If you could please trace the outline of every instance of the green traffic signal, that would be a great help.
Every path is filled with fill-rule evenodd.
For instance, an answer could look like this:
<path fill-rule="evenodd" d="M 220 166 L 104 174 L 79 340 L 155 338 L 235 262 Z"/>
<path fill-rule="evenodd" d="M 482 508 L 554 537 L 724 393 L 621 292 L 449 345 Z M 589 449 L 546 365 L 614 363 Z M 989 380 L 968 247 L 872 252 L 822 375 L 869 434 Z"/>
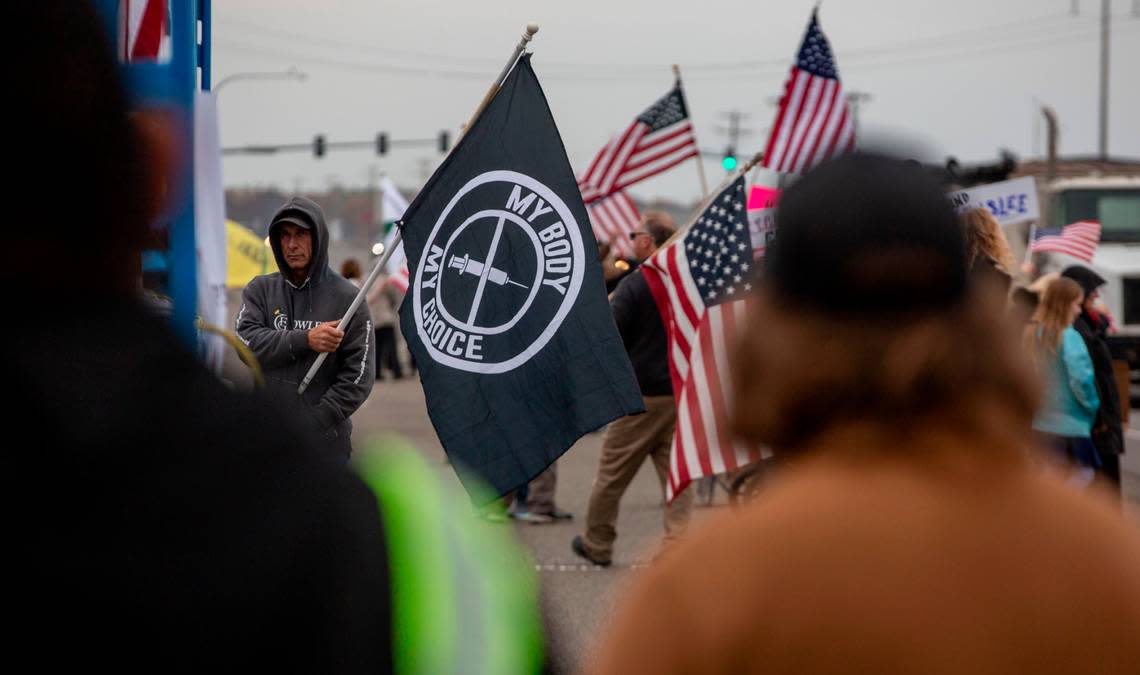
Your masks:
<path fill-rule="evenodd" d="M 725 171 L 734 171 L 737 167 L 737 158 L 732 155 L 726 155 L 722 160 L 722 166 Z"/>

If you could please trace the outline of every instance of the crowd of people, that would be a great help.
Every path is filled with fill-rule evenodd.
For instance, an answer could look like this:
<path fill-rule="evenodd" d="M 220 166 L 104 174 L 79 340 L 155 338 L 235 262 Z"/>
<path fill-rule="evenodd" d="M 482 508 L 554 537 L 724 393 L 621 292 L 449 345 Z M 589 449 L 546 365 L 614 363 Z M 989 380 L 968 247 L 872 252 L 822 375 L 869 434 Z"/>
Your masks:
<path fill-rule="evenodd" d="M 110 42 L 90 5 L 63 0 L 19 4 L 17 47 L 27 64 L 14 72 L 16 152 L 30 163 L 27 184 L 76 154 L 93 163 L 74 187 L 85 216 L 18 234 L 29 251 L 59 250 L 84 280 L 39 274 L 42 285 L 70 301 L 65 313 L 39 293 L 16 294 L 16 314 L 29 325 L 6 334 L 5 362 L 18 393 L 4 413 L 11 428 L 31 431 L 14 467 L 9 513 L 16 515 L 13 660 L 52 670 L 347 672 L 537 672 L 545 667 L 533 569 L 498 528 L 468 527 L 472 511 L 444 493 L 415 451 L 387 441 L 384 453 L 352 448 L 350 417 L 373 389 L 382 335 L 367 304 L 343 330 L 338 323 L 359 289 L 328 265 L 328 233 L 319 205 L 294 197 L 271 219 L 270 240 L 279 270 L 246 288 L 236 330 L 264 367 L 268 395 L 249 398 L 226 389 L 139 300 L 139 258 L 165 198 L 172 165 L 162 125 L 132 115 Z M 1022 289 L 1001 229 L 985 211 L 956 216 L 940 183 L 912 162 L 861 152 L 821 164 L 786 189 L 735 355 L 731 425 L 739 438 L 772 448 L 779 472 L 752 498 L 698 528 L 688 526 L 691 497 L 681 493 L 664 509 L 668 547 L 635 581 L 585 667 L 590 673 L 711 672 L 1136 673 L 1140 656 L 1140 533 L 1119 508 L 1121 411 L 1096 293 L 1105 281 L 1081 265 Z M 635 471 L 648 458 L 663 480 L 675 416 L 661 319 L 633 259 L 611 291 L 614 315 L 648 410 L 608 425 L 583 533 L 569 543 L 576 555 L 602 566 L 612 561 L 618 505 Z M 654 213 L 630 236 L 638 260 L 652 254 L 675 230 L 670 220 Z M 553 520 L 553 468 L 526 502 Z M 331 355 L 300 401 L 295 388 L 318 353 Z M 20 279 L 39 271 L 37 255 L 15 255 L 11 263 Z M 16 223 L 39 217 L 26 200 L 13 200 Z"/>

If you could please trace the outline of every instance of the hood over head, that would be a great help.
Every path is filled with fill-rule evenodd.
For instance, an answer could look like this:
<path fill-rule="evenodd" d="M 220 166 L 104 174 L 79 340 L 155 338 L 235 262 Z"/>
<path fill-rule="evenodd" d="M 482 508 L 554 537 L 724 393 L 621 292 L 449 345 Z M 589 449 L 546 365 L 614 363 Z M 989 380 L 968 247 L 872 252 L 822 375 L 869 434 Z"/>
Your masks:
<path fill-rule="evenodd" d="M 287 223 L 307 229 L 312 233 L 312 258 L 310 263 L 308 280 L 317 281 L 331 272 L 328 266 L 328 253 L 329 235 L 323 211 L 317 203 L 303 196 L 295 196 L 279 208 L 271 220 L 268 233 L 270 243 L 278 269 L 286 278 L 290 278 L 290 270 L 283 256 L 280 241 L 280 234 L 282 226 Z"/>
<path fill-rule="evenodd" d="M 1062 277 L 1071 279 L 1080 285 L 1086 297 L 1101 286 L 1107 283 L 1105 279 L 1092 269 L 1081 265 L 1073 265 L 1066 268 L 1061 274 Z"/>

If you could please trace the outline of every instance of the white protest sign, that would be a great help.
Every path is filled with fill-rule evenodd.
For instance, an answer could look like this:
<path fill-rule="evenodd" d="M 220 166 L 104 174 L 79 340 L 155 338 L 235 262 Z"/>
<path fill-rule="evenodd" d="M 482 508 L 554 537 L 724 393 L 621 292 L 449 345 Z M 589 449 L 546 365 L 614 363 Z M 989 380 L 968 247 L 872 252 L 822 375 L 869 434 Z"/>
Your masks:
<path fill-rule="evenodd" d="M 1005 226 L 1040 219 L 1038 199 L 1034 178 L 1029 176 L 1011 180 L 976 186 L 947 194 L 958 213 L 973 208 L 987 208 L 1001 226 Z"/>

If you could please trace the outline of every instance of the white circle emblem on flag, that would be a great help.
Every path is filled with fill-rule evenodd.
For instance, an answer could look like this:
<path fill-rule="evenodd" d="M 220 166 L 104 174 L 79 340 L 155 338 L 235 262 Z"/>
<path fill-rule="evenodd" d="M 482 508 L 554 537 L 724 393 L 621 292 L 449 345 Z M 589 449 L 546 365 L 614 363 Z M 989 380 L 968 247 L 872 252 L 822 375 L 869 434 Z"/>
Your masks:
<path fill-rule="evenodd" d="M 551 188 L 529 176 L 509 170 L 488 171 L 470 180 L 458 190 L 440 214 L 423 248 L 413 281 L 413 312 L 419 338 L 433 361 L 465 371 L 490 374 L 507 372 L 527 362 L 549 342 L 573 307 L 581 287 L 585 267 L 584 246 L 579 224 L 563 200 Z"/>

